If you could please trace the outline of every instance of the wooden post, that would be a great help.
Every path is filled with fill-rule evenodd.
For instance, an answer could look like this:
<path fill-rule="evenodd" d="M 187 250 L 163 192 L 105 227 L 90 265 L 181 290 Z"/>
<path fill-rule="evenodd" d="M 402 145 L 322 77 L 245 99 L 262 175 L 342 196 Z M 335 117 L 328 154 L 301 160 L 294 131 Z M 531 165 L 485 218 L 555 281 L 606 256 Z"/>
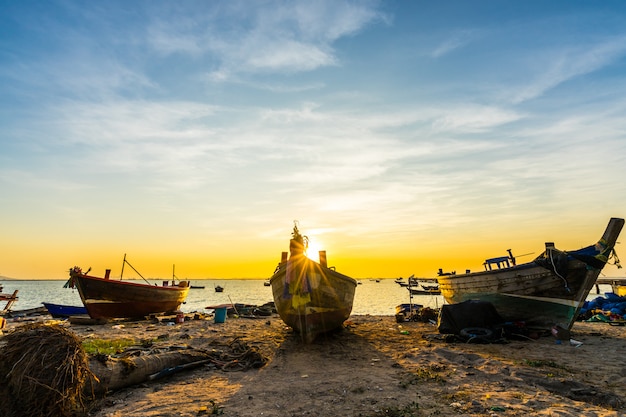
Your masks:
<path fill-rule="evenodd" d="M 326 252 L 325 250 L 321 250 L 320 252 L 319 250 L 319 262 L 321 266 L 326 267 L 327 267 L 327 259 Z"/>

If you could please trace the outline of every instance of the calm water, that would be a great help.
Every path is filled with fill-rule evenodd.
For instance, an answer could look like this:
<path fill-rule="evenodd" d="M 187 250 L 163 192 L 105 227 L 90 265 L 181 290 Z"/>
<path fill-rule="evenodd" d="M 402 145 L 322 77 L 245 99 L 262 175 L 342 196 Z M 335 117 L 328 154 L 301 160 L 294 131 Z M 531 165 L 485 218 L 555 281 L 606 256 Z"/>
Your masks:
<path fill-rule="evenodd" d="M 192 281 L 190 285 L 206 287 L 202 289 L 190 289 L 186 302 L 181 308 L 185 313 L 198 312 L 205 312 L 207 306 L 233 302 L 257 305 L 261 305 L 273 300 L 271 288 L 263 285 L 264 280 L 200 280 Z M 409 302 L 409 292 L 405 287 L 401 287 L 391 279 L 381 279 L 378 283 L 374 280 L 362 279 L 361 284 L 357 286 L 352 314 L 357 315 L 369 314 L 374 315 L 394 315 L 396 305 Z M 41 307 L 43 302 L 72 305 L 82 305 L 77 289 L 63 288 L 65 281 L 52 280 L 24 281 L 7 280 L 0 282 L 4 288 L 3 293 L 12 293 L 15 289 L 19 290 L 19 301 L 14 304 L 13 310 L 19 310 L 37 307 Z M 426 295 L 414 295 L 411 302 L 428 307 L 439 308 L 443 303 L 442 296 Z M 213 289 L 217 285 L 224 287 L 224 291 L 220 294 Z M 156 284 L 161 281 L 149 281 Z M 0 308 L 5 305 L 0 302 Z"/>
<path fill-rule="evenodd" d="M 185 313 L 198 312 L 207 312 L 206 307 L 230 302 L 257 305 L 261 305 L 273 300 L 271 288 L 263 285 L 264 280 L 200 280 L 192 281 L 190 285 L 206 287 L 202 289 L 190 289 L 186 302 L 181 308 Z M 378 282 L 368 279 L 361 279 L 361 284 L 357 286 L 352 314 L 357 315 L 394 315 L 396 305 L 410 302 L 408 289 L 395 283 L 393 279 L 382 279 Z M 38 280 L 28 281 L 6 280 L 0 282 L 4 288 L 3 293 L 13 293 L 17 288 L 19 301 L 14 304 L 13 310 L 18 310 L 41 307 L 43 302 L 72 305 L 82 305 L 77 289 L 63 288 L 65 281 L 51 280 Z M 439 308 L 445 303 L 440 295 L 414 295 L 412 302 L 426 307 Z M 611 286 L 600 285 L 600 294 L 611 291 Z M 594 288 L 587 299 L 591 300 L 598 296 Z M 225 288 L 221 294 L 214 290 L 216 284 Z M 0 308 L 4 307 L 4 303 L 0 301 Z M 154 284 L 161 281 L 150 281 Z"/>

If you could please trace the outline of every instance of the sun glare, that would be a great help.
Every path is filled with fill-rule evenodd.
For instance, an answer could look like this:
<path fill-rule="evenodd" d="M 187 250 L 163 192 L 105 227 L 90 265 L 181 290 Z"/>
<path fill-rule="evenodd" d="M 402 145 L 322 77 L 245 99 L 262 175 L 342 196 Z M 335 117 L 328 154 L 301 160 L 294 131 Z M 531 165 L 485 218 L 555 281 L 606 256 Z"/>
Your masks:
<path fill-rule="evenodd" d="M 319 262 L 319 251 L 324 249 L 321 244 L 321 242 L 314 240 L 310 240 L 308 244 L 308 248 L 306 251 L 306 256 L 310 259 L 316 262 Z"/>

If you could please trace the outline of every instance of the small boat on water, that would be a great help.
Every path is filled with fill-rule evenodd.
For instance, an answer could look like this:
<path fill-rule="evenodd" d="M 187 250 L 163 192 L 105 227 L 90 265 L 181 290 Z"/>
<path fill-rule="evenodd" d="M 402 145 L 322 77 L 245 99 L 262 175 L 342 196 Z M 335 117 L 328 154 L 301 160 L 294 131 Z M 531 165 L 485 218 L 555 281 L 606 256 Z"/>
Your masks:
<path fill-rule="evenodd" d="M 141 318 L 154 314 L 175 312 L 186 299 L 189 289 L 189 281 L 174 282 L 164 281 L 162 285 L 151 284 L 128 262 L 125 255 L 123 265 L 127 264 L 144 279 L 145 283 L 110 279 L 110 269 L 106 270 L 104 277 L 90 276 L 82 272 L 81 268 L 77 266 L 70 269 L 69 287 L 76 286 L 82 301 L 89 315 L 93 319 L 120 318 Z M 124 267 L 122 265 L 122 276 Z"/>
<path fill-rule="evenodd" d="M 88 315 L 87 309 L 83 306 L 64 305 L 44 302 L 42 303 L 50 315 L 54 318 L 67 318 L 71 316 L 82 315 Z"/>
<path fill-rule="evenodd" d="M 295 224 L 289 246 L 289 259 L 287 251 L 282 253 L 281 260 L 270 280 L 276 309 L 282 320 L 300 334 L 302 340 L 307 343 L 311 342 L 319 335 L 340 328 L 351 314 L 357 281 L 327 266 L 326 251 L 320 251 L 319 263 L 309 259 L 306 255 L 306 250 L 308 246 L 308 238 L 300 233 Z"/>
<path fill-rule="evenodd" d="M 409 286 L 407 287 L 411 294 L 416 295 L 437 295 L 441 294 L 441 290 L 439 289 L 439 285 L 435 284 L 431 285 L 425 284 L 420 284 L 416 287 Z"/>
<path fill-rule="evenodd" d="M 203 289 L 206 287 L 204 286 L 192 285 L 191 284 L 190 289 Z"/>
<path fill-rule="evenodd" d="M 222 292 L 224 291 L 224 287 L 219 285 L 216 285 L 215 288 L 215 292 Z"/>
<path fill-rule="evenodd" d="M 505 321 L 524 321 L 530 328 L 551 329 L 555 324 L 567 329 L 571 329 L 588 294 L 595 284 L 597 277 L 614 253 L 614 246 L 624 224 L 624 218 L 611 218 L 600 240 L 596 243 L 578 250 L 564 251 L 556 249 L 553 242 L 545 243 L 545 251 L 533 261 L 518 265 L 509 249 L 509 256 L 487 259 L 484 264 L 485 271 L 476 272 L 440 274 L 437 279 L 443 297 L 450 305 L 470 300 L 478 300 L 490 302 Z M 616 256 L 615 263 L 619 265 Z"/>

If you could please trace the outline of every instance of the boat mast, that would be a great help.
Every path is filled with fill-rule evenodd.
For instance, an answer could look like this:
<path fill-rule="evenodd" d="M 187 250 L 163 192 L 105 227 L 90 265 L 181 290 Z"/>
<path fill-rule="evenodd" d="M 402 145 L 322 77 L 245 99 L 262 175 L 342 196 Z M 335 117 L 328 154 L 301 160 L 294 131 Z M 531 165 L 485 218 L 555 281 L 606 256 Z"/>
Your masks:
<path fill-rule="evenodd" d="M 126 263 L 126 252 L 124 255 L 123 262 L 121 270 L 120 280 L 121 279 L 123 278 L 124 267 Z"/>

